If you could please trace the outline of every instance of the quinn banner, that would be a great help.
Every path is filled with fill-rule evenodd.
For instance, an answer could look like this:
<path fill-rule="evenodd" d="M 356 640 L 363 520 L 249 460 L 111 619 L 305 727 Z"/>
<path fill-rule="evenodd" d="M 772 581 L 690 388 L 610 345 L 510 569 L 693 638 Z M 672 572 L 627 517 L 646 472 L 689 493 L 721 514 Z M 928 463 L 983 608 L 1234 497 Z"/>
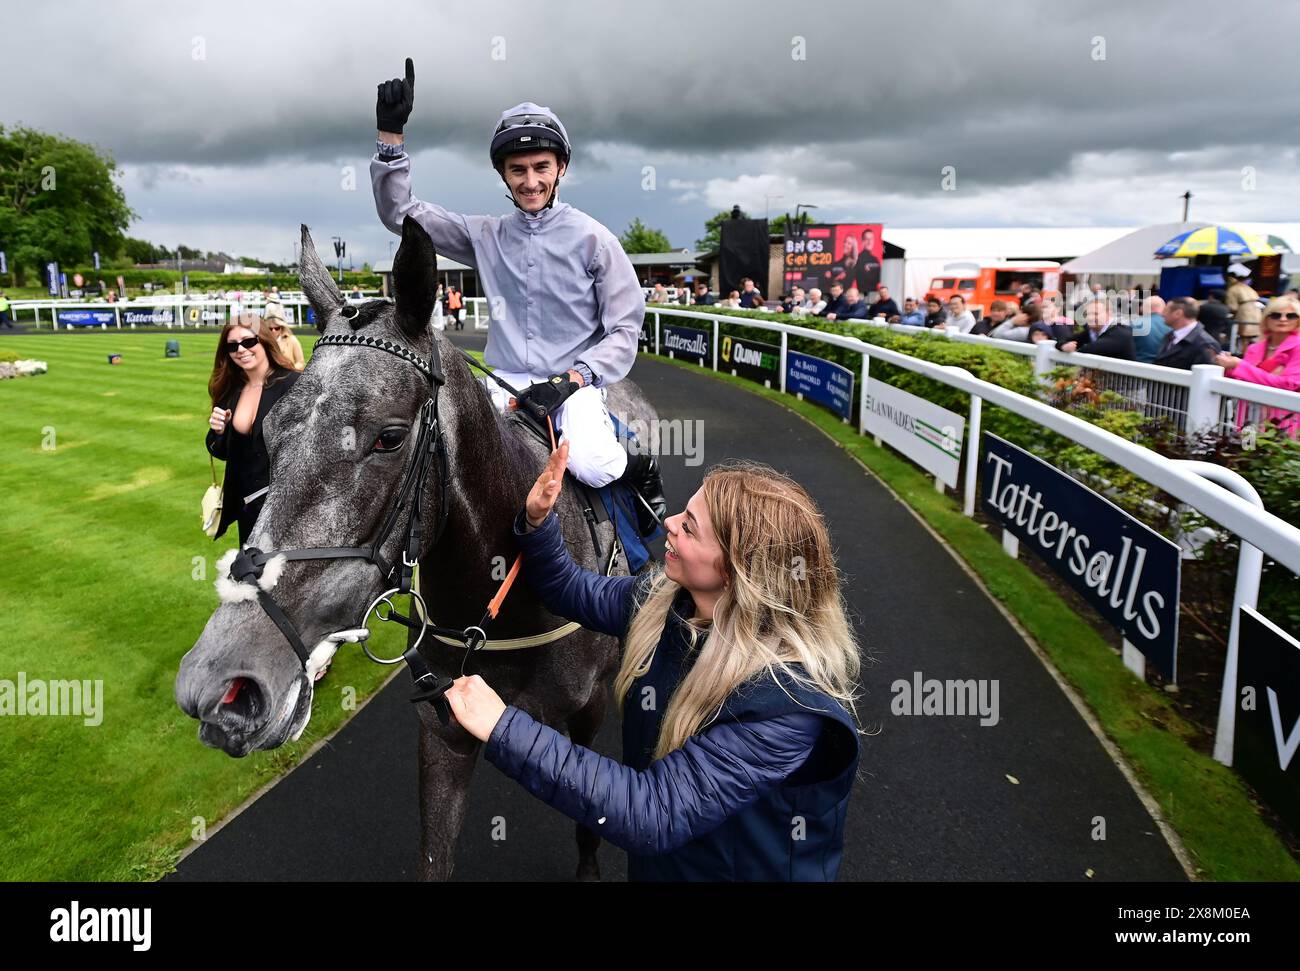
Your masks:
<path fill-rule="evenodd" d="M 720 338 L 719 359 L 719 370 L 760 382 L 771 388 L 774 384 L 779 385 L 780 362 L 780 346 L 725 335 Z"/>
<path fill-rule="evenodd" d="M 981 488 L 983 510 L 1039 556 L 1171 681 L 1175 681 L 1181 568 L 1181 548 L 1079 481 L 1019 447 L 987 433 L 983 437 Z"/>

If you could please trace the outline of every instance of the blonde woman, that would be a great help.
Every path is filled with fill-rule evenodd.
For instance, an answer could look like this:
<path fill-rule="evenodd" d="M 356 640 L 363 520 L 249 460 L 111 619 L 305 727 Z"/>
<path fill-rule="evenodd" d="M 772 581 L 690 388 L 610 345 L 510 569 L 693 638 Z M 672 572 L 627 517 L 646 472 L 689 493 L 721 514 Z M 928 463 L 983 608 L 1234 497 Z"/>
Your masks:
<path fill-rule="evenodd" d="M 1226 377 L 1286 390 L 1300 390 L 1300 300 L 1288 294 L 1272 299 L 1264 311 L 1263 336 L 1247 347 L 1241 357 L 1225 353 L 1218 354 L 1213 361 L 1224 367 Z M 1276 422 L 1280 430 L 1294 438 L 1300 433 L 1300 413 L 1271 408 L 1263 408 L 1263 421 Z M 1238 427 L 1245 423 L 1248 409 L 1246 402 L 1238 402 Z"/>
<path fill-rule="evenodd" d="M 681 513 L 668 517 L 665 565 L 636 577 L 604 577 L 576 566 L 568 554 L 554 507 L 567 461 L 567 441 L 555 451 L 513 524 L 529 580 L 550 611 L 622 639 L 623 653 L 613 689 L 624 719 L 622 763 L 580 746 L 502 699 L 478 676 L 458 679 L 447 696 L 457 722 L 486 746 L 485 758 L 539 798 L 629 853 L 630 881 L 828 881 L 836 878 L 842 855 L 846 810 L 859 759 L 859 731 L 852 710 L 860 654 L 845 613 L 828 533 L 818 508 L 802 487 L 766 466 L 744 463 L 713 468 Z"/>
<path fill-rule="evenodd" d="M 292 331 L 281 306 L 277 303 L 267 305 L 265 318 L 264 318 L 270 338 L 276 343 L 285 359 L 289 361 L 294 370 L 301 372 L 305 367 L 305 358 L 300 342 Z"/>

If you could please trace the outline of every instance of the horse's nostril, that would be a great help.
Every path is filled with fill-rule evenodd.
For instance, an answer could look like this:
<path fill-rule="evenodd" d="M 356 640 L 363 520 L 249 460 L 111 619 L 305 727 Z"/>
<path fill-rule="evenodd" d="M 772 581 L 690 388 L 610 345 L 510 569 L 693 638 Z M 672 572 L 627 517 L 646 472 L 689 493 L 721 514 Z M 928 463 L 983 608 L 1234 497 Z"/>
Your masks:
<path fill-rule="evenodd" d="M 229 729 L 241 729 L 245 731 L 254 731 L 259 727 L 267 714 L 267 706 L 264 694 L 256 680 L 236 676 L 230 683 L 215 713 L 216 719 Z"/>

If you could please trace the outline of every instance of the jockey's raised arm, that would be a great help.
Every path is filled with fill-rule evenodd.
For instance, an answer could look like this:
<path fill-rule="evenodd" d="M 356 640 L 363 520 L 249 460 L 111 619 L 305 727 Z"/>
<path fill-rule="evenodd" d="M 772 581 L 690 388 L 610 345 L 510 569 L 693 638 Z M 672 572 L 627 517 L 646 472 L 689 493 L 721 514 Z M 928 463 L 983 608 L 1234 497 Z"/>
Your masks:
<path fill-rule="evenodd" d="M 523 387 L 518 404 L 542 418 L 551 414 L 571 445 L 569 467 L 576 477 L 596 488 L 625 477 L 641 492 L 660 520 L 667 510 L 657 459 L 640 449 L 630 450 L 614 434 L 606 402 L 606 387 L 626 377 L 635 362 L 645 306 L 634 268 L 617 237 L 593 217 L 558 199 L 558 186 L 571 161 L 572 147 L 564 126 L 550 109 L 527 101 L 503 111 L 491 137 L 489 159 L 509 191 L 514 210 L 505 216 L 460 214 L 416 197 L 411 190 L 410 161 L 402 134 L 413 104 L 414 67 L 408 58 L 405 78 L 395 78 L 378 85 L 376 151 L 370 166 L 376 209 L 382 224 L 400 236 L 403 219 L 409 215 L 425 229 L 439 254 L 474 268 L 488 301 L 490 326 L 484 359 L 507 384 Z M 508 397 L 496 387 L 490 389 L 499 408 L 509 407 Z M 647 515 L 642 532 L 651 532 L 658 525 Z"/>

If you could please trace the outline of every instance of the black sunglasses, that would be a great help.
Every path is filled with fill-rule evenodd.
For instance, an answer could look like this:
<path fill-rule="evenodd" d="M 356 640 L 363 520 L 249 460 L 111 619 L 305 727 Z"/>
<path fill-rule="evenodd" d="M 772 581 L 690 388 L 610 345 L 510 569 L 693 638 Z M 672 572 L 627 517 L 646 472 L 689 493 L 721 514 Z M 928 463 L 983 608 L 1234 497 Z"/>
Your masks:
<path fill-rule="evenodd" d="M 226 341 L 226 347 L 228 354 L 236 354 L 241 347 L 250 350 L 257 346 L 259 340 L 255 335 L 236 341 Z"/>
<path fill-rule="evenodd" d="M 1284 313 L 1278 312 L 1268 313 L 1268 319 L 1300 320 L 1300 313 L 1290 312 Z"/>

